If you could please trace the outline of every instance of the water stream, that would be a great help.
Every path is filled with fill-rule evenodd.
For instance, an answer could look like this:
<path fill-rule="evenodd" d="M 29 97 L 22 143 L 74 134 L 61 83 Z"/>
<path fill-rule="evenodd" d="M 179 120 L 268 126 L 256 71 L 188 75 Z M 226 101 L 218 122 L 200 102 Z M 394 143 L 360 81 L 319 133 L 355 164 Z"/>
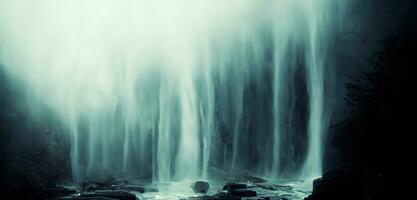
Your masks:
<path fill-rule="evenodd" d="M 71 160 L 73 177 L 75 181 L 88 177 L 115 174 L 152 179 L 156 181 L 176 181 L 210 178 L 210 169 L 215 168 L 230 171 L 246 172 L 270 178 L 306 177 L 319 176 L 322 172 L 323 137 L 328 127 L 327 118 L 331 108 L 325 106 L 325 82 L 329 67 L 327 63 L 328 43 L 334 21 L 338 16 L 342 1 L 336 0 L 227 0 L 178 0 L 174 1 L 156 0 L 45 0 L 41 3 L 34 0 L 1 0 L 0 5 L 0 60 L 10 77 L 24 84 L 27 95 L 35 100 L 32 107 L 45 106 L 54 111 L 66 126 L 71 139 Z"/>

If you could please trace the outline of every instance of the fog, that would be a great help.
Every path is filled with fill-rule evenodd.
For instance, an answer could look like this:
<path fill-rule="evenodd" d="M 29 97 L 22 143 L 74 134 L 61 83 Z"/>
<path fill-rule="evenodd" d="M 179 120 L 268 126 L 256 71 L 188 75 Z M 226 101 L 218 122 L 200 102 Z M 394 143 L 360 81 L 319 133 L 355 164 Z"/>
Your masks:
<path fill-rule="evenodd" d="M 35 110 L 44 106 L 52 110 L 66 126 L 71 138 L 71 160 L 73 179 L 78 180 L 84 177 L 115 173 L 120 173 L 138 176 L 151 176 L 154 180 L 191 179 L 202 177 L 208 178 L 210 169 L 214 167 L 226 170 L 247 171 L 276 178 L 284 176 L 320 176 L 322 171 L 323 136 L 328 128 L 328 120 L 331 106 L 325 106 L 325 100 L 330 94 L 325 92 L 325 81 L 330 67 L 327 56 L 330 37 L 335 23 L 342 15 L 345 2 L 337 0 L 278 0 L 274 1 L 232 0 L 225 1 L 215 0 L 76 0 L 45 0 L 41 2 L 33 0 L 0 0 L 0 62 L 11 79 L 20 84 L 27 97 L 33 100 L 31 107 Z"/>

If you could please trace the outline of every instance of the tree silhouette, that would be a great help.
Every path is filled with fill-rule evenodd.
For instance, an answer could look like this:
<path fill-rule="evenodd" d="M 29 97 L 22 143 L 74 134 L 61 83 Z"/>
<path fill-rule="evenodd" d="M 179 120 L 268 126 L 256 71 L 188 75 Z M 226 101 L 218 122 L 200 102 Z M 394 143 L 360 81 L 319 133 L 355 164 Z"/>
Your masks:
<path fill-rule="evenodd" d="M 382 42 L 381 49 L 377 51 L 371 56 L 368 68 L 350 82 L 346 84 L 347 92 L 346 100 L 348 107 L 348 114 L 346 119 L 335 126 L 335 132 L 332 143 L 335 146 L 340 148 L 340 156 L 345 163 L 354 163 L 369 167 L 383 173 L 399 159 L 404 153 L 401 146 L 405 147 L 408 143 L 407 136 L 412 133 L 413 119 L 415 104 L 416 79 L 417 55 L 417 32 L 415 28 L 409 28 L 402 31 L 397 35 Z"/>

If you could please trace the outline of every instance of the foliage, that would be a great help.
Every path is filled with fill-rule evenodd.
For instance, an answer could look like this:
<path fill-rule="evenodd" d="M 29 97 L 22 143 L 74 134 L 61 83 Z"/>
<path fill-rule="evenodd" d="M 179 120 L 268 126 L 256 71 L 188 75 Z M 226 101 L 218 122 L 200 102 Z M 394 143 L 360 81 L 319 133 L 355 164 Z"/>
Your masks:
<path fill-rule="evenodd" d="M 349 109 L 347 118 L 335 126 L 335 134 L 333 138 L 333 146 L 340 147 L 342 162 L 362 164 L 381 171 L 386 170 L 401 153 L 401 146 L 406 146 L 407 141 L 406 138 L 412 128 L 415 103 L 415 94 L 417 59 L 417 32 L 415 28 L 410 28 L 401 32 L 401 33 L 382 42 L 381 49 L 375 52 L 372 56 L 369 62 L 369 67 L 347 84 L 347 94 L 346 99 Z"/>

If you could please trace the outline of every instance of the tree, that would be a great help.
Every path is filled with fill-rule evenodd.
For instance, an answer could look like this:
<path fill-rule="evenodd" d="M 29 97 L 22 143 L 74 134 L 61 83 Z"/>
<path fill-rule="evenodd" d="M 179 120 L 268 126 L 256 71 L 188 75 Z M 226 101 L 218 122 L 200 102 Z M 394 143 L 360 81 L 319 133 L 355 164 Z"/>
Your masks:
<path fill-rule="evenodd" d="M 417 32 L 415 28 L 408 27 L 409 29 L 401 31 L 401 33 L 382 42 L 381 49 L 375 52 L 370 60 L 368 68 L 350 82 L 346 84 L 347 90 L 346 102 L 349 108 L 347 118 L 335 126 L 335 132 L 332 143 L 340 149 L 340 156 L 344 163 L 354 163 L 369 167 L 383 173 L 390 167 L 396 164 L 407 151 L 401 147 L 407 147 L 408 141 L 407 136 L 412 132 L 414 109 L 415 111 L 415 95 L 417 78 L 416 74 L 417 62 Z"/>

